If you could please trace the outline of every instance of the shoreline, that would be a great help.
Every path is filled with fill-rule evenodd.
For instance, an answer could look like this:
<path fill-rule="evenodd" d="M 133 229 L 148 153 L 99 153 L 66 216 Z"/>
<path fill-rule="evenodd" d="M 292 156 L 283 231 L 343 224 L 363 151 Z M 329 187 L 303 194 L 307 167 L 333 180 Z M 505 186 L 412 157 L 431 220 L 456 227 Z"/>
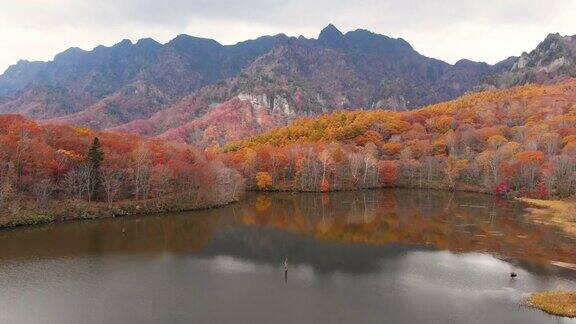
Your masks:
<path fill-rule="evenodd" d="M 200 204 L 190 203 L 184 203 L 165 201 L 160 204 L 152 199 L 145 201 L 119 201 L 110 206 L 103 202 L 94 202 L 76 201 L 68 204 L 64 209 L 60 207 L 34 210 L 34 208 L 27 209 L 23 208 L 20 215 L 15 216 L 8 213 L 0 214 L 0 231 L 21 227 L 82 220 L 90 220 L 121 217 L 126 216 L 141 216 L 152 215 L 170 212 L 180 212 L 211 209 L 221 207 L 242 201 L 243 197 L 241 196 L 226 202 L 217 202 Z M 349 192 L 369 190 L 400 189 L 428 190 L 446 192 L 460 192 L 486 195 L 523 203 L 530 206 L 534 206 L 539 208 L 526 208 L 525 216 L 535 223 L 555 226 L 561 229 L 571 236 L 576 237 L 576 213 L 572 217 L 568 211 L 576 209 L 576 201 L 562 200 L 548 200 L 519 197 L 500 196 L 485 190 L 479 190 L 465 186 L 457 186 L 452 189 L 443 188 L 436 186 L 427 187 L 409 186 L 386 186 L 355 189 L 349 189 L 322 191 L 302 191 L 283 188 L 274 188 L 266 190 L 261 190 L 254 188 L 247 189 L 246 192 L 265 193 L 279 192 L 293 194 L 318 194 L 336 192 Z M 62 205 L 61 202 L 52 202 L 52 205 Z M 7 222 L 6 218 L 10 218 Z"/>
<path fill-rule="evenodd" d="M 576 237 L 576 202 L 572 200 L 548 200 L 525 198 L 514 198 L 516 200 L 539 208 L 533 209 L 528 209 L 526 215 L 530 219 L 535 222 L 558 227 L 563 231 L 571 236 Z"/>
<path fill-rule="evenodd" d="M 320 193 L 343 192 L 350 192 L 367 190 L 390 189 L 404 189 L 425 190 L 429 190 L 445 192 L 462 192 L 479 194 L 497 197 L 502 197 L 511 201 L 514 197 L 499 196 L 489 191 L 478 188 L 463 186 L 456 187 L 452 189 L 446 188 L 439 186 L 412 186 L 396 185 L 394 186 L 380 186 L 361 188 L 354 188 L 332 189 L 327 191 L 315 190 L 296 190 L 288 188 L 275 188 L 265 189 L 249 188 L 245 191 L 254 192 L 269 192 L 300 193 L 313 193 L 317 194 Z"/>
<path fill-rule="evenodd" d="M 523 198 L 514 199 L 542 209 L 527 210 L 526 216 L 534 222 L 555 226 L 571 236 L 576 237 L 576 206 L 575 201 L 557 200 L 546 200 Z M 576 317 L 576 291 L 544 291 L 542 292 L 532 292 L 525 302 L 529 306 L 538 309 L 551 315 L 572 318 Z M 569 266 L 563 266 L 573 270 L 572 265 Z"/>
<path fill-rule="evenodd" d="M 108 219 L 112 218 L 136 216 L 150 216 L 165 213 L 195 211 L 219 208 L 239 202 L 242 198 L 237 198 L 228 202 L 210 203 L 198 205 L 188 204 L 175 204 L 169 207 L 164 204 L 161 207 L 150 201 L 146 202 L 141 201 L 133 202 L 118 202 L 111 206 L 97 206 L 105 203 L 90 203 L 84 202 L 80 204 L 79 210 L 75 211 L 68 210 L 59 212 L 54 209 L 50 210 L 26 210 L 25 215 L 12 216 L 12 221 L 0 223 L 0 232 L 12 230 L 16 230 L 21 228 L 79 221 L 90 220 Z M 70 216 L 69 213 L 75 213 L 75 216 Z M 2 218 L 6 217 L 5 213 Z"/>
<path fill-rule="evenodd" d="M 67 204 L 65 208 L 59 207 L 35 210 L 34 208 L 27 209 L 23 208 L 20 215 L 0 214 L 0 231 L 28 226 L 40 225 L 82 220 L 91 220 L 111 218 L 126 216 L 144 216 L 172 212 L 182 212 L 218 208 L 242 201 L 243 197 L 236 197 L 228 202 L 217 202 L 201 204 L 189 203 L 171 203 L 165 201 L 159 204 L 152 199 L 145 201 L 124 201 L 116 202 L 111 206 L 103 202 L 93 202 L 77 201 Z M 566 210 L 572 208 L 576 209 L 576 203 L 564 200 L 546 200 L 517 197 L 501 196 L 507 200 L 521 202 L 525 204 L 542 208 L 535 212 L 527 208 L 526 216 L 536 223 L 558 226 L 572 236 L 576 237 L 576 215 L 573 221 L 568 221 L 564 215 Z M 463 186 L 457 186 L 451 190 L 437 186 L 422 187 L 418 186 L 387 186 L 353 189 L 347 189 L 323 191 L 303 191 L 284 188 L 274 188 L 266 190 L 261 190 L 254 188 L 246 189 L 247 192 L 266 193 L 280 192 L 292 194 L 316 194 L 336 192 L 349 192 L 369 190 L 398 189 L 428 190 L 454 193 L 459 192 L 479 194 L 495 197 L 502 197 L 485 190 Z M 54 205 L 63 205 L 58 201 L 50 203 Z M 554 215 L 551 220 L 543 216 Z M 6 221 L 6 217 L 11 219 Z M 567 224 L 570 229 L 566 229 Z"/>

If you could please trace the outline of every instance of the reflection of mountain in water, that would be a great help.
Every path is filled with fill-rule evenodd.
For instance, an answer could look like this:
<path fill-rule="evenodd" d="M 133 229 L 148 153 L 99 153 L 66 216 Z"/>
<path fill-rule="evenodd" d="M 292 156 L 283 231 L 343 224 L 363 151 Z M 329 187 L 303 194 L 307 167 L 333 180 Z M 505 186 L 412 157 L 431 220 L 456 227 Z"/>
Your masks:
<path fill-rule="evenodd" d="M 286 256 L 291 264 L 304 264 L 312 266 L 314 270 L 323 273 L 338 271 L 350 273 L 365 273 L 377 271 L 382 265 L 383 258 L 388 260 L 404 256 L 407 252 L 427 249 L 426 248 L 395 244 L 383 246 L 359 244 L 349 244 L 337 242 L 318 241 L 311 236 L 295 234 L 275 229 L 245 228 L 237 228 L 223 233 L 218 233 L 212 241 L 200 255 L 207 256 L 220 255 L 222 254 L 249 260 L 256 262 L 279 266 Z"/>
<path fill-rule="evenodd" d="M 524 222 L 521 206 L 487 196 L 475 194 L 452 194 L 436 191 L 400 190 L 376 190 L 361 192 L 346 192 L 326 194 L 251 194 L 241 203 L 217 209 L 186 213 L 136 218 L 127 218 L 59 224 L 0 232 L 0 260 L 18 259 L 55 258 L 83 255 L 126 254 L 156 254 L 164 252 L 205 256 L 227 255 L 277 266 L 287 256 L 292 264 L 309 264 L 320 272 L 342 271 L 354 273 L 369 272 L 381 268 L 383 260 L 401 257 L 412 251 L 434 248 L 459 252 L 487 252 L 531 265 L 547 265 L 552 261 L 574 262 L 576 258 L 573 251 L 574 241 L 563 236 L 552 227 Z M 124 227 L 127 235 L 121 234 Z"/>

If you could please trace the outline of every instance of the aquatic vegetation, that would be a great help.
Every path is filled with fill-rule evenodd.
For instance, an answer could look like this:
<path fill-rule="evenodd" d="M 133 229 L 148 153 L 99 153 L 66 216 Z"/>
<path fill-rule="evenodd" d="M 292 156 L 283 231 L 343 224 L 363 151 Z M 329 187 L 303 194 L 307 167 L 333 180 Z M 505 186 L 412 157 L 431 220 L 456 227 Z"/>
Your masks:
<path fill-rule="evenodd" d="M 576 317 L 576 292 L 558 291 L 553 291 L 551 292 L 543 292 L 533 293 L 527 300 L 528 304 L 545 312 L 555 315 L 569 317 Z"/>

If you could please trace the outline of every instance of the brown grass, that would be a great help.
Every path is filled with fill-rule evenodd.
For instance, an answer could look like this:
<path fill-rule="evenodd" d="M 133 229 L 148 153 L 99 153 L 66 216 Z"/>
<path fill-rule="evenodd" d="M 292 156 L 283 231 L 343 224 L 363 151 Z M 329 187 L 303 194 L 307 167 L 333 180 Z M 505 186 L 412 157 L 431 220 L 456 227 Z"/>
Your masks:
<path fill-rule="evenodd" d="M 576 292 L 558 291 L 552 292 L 540 292 L 531 294 L 527 301 L 528 304 L 545 312 L 554 315 L 568 317 L 576 317 Z"/>
<path fill-rule="evenodd" d="M 546 200 L 523 198 L 517 198 L 517 200 L 539 207 L 546 209 L 542 210 L 528 208 L 528 216 L 538 222 L 557 226 L 563 229 L 567 233 L 576 237 L 576 203 L 568 201 L 558 200 Z"/>
<path fill-rule="evenodd" d="M 576 203 L 567 201 L 551 200 L 544 200 L 524 198 L 517 198 L 518 200 L 544 209 L 527 208 L 528 216 L 535 221 L 560 227 L 567 233 L 576 236 Z M 576 317 L 576 292 L 560 291 L 552 291 L 550 292 L 539 292 L 531 294 L 527 301 L 528 304 L 547 313 L 559 316 L 570 317 Z"/>

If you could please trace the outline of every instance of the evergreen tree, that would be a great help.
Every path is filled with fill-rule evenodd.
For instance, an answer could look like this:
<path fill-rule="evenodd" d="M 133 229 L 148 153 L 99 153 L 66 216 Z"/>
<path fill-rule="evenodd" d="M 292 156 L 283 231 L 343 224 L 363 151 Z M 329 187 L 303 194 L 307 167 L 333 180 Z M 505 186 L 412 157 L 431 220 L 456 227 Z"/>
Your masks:
<path fill-rule="evenodd" d="M 87 154 L 87 161 L 90 166 L 90 174 L 89 199 L 97 199 L 101 191 L 101 165 L 104 159 L 104 153 L 99 140 L 96 136 Z"/>

